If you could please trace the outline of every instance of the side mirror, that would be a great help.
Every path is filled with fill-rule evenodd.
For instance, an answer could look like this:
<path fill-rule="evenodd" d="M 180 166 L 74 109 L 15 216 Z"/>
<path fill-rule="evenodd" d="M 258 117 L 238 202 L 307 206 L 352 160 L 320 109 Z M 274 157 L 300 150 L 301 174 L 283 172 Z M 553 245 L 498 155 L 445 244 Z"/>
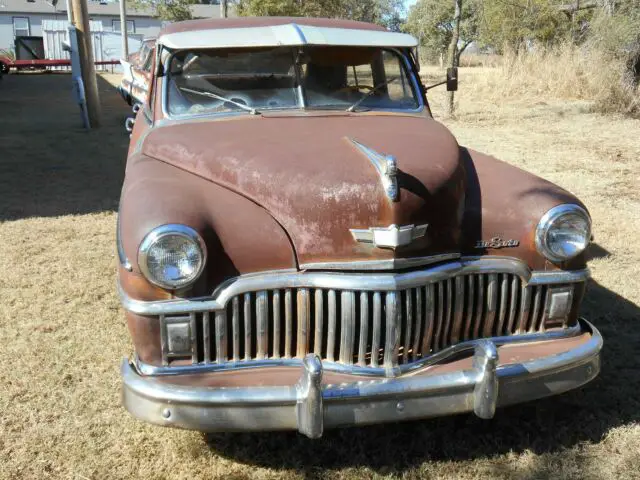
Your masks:
<path fill-rule="evenodd" d="M 452 67 L 447 69 L 447 78 L 446 83 L 447 87 L 447 91 L 458 91 L 458 67 Z"/>

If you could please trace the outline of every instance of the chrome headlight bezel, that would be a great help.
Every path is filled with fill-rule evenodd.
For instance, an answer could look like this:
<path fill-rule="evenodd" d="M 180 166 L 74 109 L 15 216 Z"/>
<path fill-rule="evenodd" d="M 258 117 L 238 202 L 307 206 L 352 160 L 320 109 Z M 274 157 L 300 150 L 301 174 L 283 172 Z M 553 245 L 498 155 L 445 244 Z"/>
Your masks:
<path fill-rule="evenodd" d="M 535 234 L 535 242 L 537 250 L 546 258 L 555 263 L 560 263 L 574 258 L 584 252 L 590 243 L 591 237 L 591 217 L 585 209 L 575 204 L 562 204 L 551 209 L 543 215 L 537 226 Z M 549 233 L 556 224 L 557 226 L 558 221 L 568 215 L 577 215 L 583 217 L 587 225 L 587 231 L 585 241 L 585 247 L 574 254 L 570 256 L 559 256 L 549 245 Z"/>
<path fill-rule="evenodd" d="M 145 278 L 151 283 L 164 289 L 173 290 L 184 289 L 194 284 L 204 271 L 207 259 L 207 251 L 206 246 L 202 238 L 195 229 L 185 225 L 177 224 L 167 224 L 155 228 L 145 236 L 139 247 L 138 254 L 138 265 Z M 200 261 L 198 267 L 187 282 L 173 283 L 160 280 L 154 277 L 151 273 L 148 266 L 148 257 L 150 249 L 160 240 L 167 236 L 180 236 L 194 243 L 200 251 Z"/>

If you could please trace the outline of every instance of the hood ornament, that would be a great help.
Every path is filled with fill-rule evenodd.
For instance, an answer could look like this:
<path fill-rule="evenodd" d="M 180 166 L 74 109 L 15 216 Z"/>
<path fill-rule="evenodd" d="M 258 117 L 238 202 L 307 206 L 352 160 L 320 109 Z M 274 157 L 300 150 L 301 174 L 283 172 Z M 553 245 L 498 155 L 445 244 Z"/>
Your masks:
<path fill-rule="evenodd" d="M 387 197 L 393 202 L 398 201 L 399 189 L 398 191 L 397 178 L 398 169 L 396 159 L 392 156 L 379 153 L 368 147 L 352 139 L 350 140 L 371 162 L 376 169 L 381 179 Z"/>
<path fill-rule="evenodd" d="M 362 243 L 370 243 L 379 248 L 387 248 L 394 249 L 411 244 L 415 240 L 424 237 L 429 224 L 427 224 L 417 226 L 413 225 L 402 226 L 392 225 L 386 228 L 382 227 L 372 227 L 368 229 L 349 229 L 355 240 Z"/>

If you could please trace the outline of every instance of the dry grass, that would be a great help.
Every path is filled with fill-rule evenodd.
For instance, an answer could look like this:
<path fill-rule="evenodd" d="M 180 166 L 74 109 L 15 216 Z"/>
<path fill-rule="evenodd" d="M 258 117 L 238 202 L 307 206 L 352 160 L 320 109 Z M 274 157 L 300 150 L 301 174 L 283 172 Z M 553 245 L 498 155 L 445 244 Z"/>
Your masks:
<path fill-rule="evenodd" d="M 113 89 L 101 81 L 105 127 L 87 134 L 80 129 L 76 107 L 71 105 L 68 76 L 9 76 L 0 83 L 0 269 L 0 478 L 117 478 L 335 478 L 346 479 L 383 478 L 640 478 L 640 347 L 640 256 L 637 239 L 640 228 L 640 166 L 639 121 L 584 112 L 583 104 L 530 98 L 500 104 L 475 92 L 486 72 L 475 69 L 474 77 L 463 70 L 458 120 L 447 122 L 462 143 L 496 155 L 557 182 L 580 196 L 592 210 L 597 244 L 592 248 L 594 279 L 583 311 L 603 332 L 606 343 L 601 377 L 585 388 L 557 397 L 500 411 L 493 421 L 483 421 L 468 415 L 421 422 L 328 432 L 322 440 L 312 442 L 296 434 L 218 435 L 205 438 L 197 433 L 164 429 L 136 422 L 119 405 L 118 361 L 131 350 L 129 340 L 115 293 L 115 214 L 128 141 L 121 125 L 128 111 Z M 435 90 L 435 114 L 444 92 Z"/>
<path fill-rule="evenodd" d="M 510 53 L 502 57 L 487 55 L 470 55 L 461 62 L 462 67 L 483 67 L 473 74 L 481 80 L 473 83 L 477 93 L 496 102 L 504 103 L 505 99 L 518 99 L 527 98 L 577 100 L 588 102 L 591 110 L 602 113 L 619 113 L 639 116 L 640 112 L 640 89 L 632 80 L 625 58 L 619 58 L 613 55 L 607 50 L 598 48 L 592 44 L 580 47 L 570 44 L 564 44 L 557 47 L 546 49 L 542 48 L 518 55 Z"/>

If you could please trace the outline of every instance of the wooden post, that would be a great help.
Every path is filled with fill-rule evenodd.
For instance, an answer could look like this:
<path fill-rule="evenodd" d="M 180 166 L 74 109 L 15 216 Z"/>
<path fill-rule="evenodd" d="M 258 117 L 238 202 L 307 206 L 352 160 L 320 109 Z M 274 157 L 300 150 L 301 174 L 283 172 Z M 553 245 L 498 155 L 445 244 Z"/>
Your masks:
<path fill-rule="evenodd" d="M 122 49 L 122 58 L 126 61 L 129 55 L 128 46 L 128 32 L 127 23 L 126 4 L 126 0 L 119 0 L 120 6 L 120 19 L 121 27 Z"/>
<path fill-rule="evenodd" d="M 220 2 L 220 6 L 221 18 L 227 18 L 228 16 L 228 0 L 221 0 Z"/>
<path fill-rule="evenodd" d="M 458 67 L 459 60 L 458 47 L 462 7 L 462 0 L 454 0 L 455 6 L 452 38 L 449 48 L 449 63 L 451 67 Z M 449 91 L 447 97 L 447 101 L 446 110 L 447 116 L 454 116 L 454 91 Z"/>
<path fill-rule="evenodd" d="M 73 14 L 78 40 L 78 51 L 80 63 L 81 76 L 83 81 L 88 115 L 91 128 L 95 128 L 100 126 L 100 121 L 101 111 L 95 70 L 93 50 L 89 19 L 88 11 L 87 0 L 72 0 Z"/>

